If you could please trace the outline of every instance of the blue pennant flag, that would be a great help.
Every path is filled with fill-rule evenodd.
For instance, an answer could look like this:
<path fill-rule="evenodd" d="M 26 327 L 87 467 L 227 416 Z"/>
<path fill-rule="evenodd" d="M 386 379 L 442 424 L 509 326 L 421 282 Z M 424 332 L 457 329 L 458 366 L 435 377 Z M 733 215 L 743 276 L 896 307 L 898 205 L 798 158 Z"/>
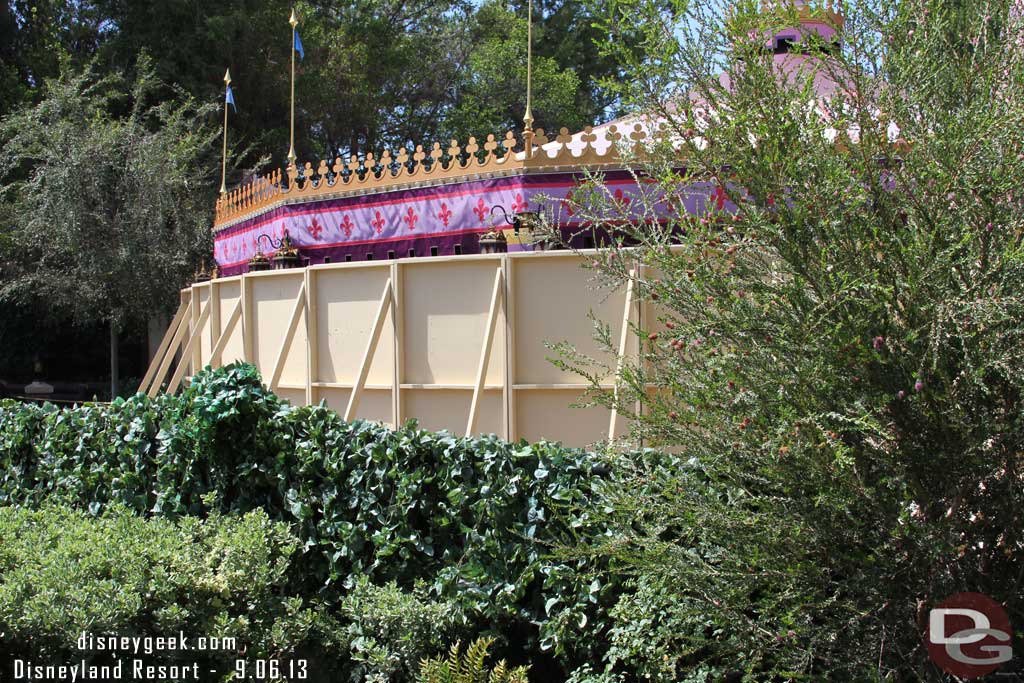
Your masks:
<path fill-rule="evenodd" d="M 296 29 L 293 31 L 294 37 L 294 50 L 299 54 L 300 60 L 304 60 L 304 51 L 302 43 L 299 35 Z"/>
<path fill-rule="evenodd" d="M 237 108 L 236 106 L 232 88 L 228 83 L 226 90 L 226 95 L 225 100 L 226 104 L 230 104 L 237 114 Z"/>

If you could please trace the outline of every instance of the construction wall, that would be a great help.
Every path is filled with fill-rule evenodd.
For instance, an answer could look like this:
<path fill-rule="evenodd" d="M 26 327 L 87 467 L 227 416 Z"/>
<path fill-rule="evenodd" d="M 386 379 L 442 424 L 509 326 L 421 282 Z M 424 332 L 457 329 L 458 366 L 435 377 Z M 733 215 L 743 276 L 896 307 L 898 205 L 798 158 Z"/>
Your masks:
<path fill-rule="evenodd" d="M 602 408 L 577 408 L 586 381 L 574 373 L 557 368 L 549 359 L 555 355 L 545 343 L 568 341 L 583 353 L 616 367 L 616 356 L 598 350 L 590 313 L 611 326 L 612 337 L 623 357 L 635 357 L 639 340 L 630 332 L 622 334 L 627 318 L 635 323 L 648 316 L 628 286 L 615 291 L 598 288 L 591 271 L 579 267 L 584 256 L 562 251 L 430 258 L 320 265 L 301 269 L 255 273 L 198 284 L 182 292 L 181 326 L 176 341 L 168 334 L 168 349 L 183 347 L 185 363 L 170 377 L 185 381 L 195 368 L 244 360 L 255 363 L 269 387 L 295 404 L 326 403 L 348 419 L 363 418 L 394 425 L 415 417 L 424 428 L 463 434 L 495 433 L 506 439 L 556 440 L 582 447 L 625 431 L 624 421 Z M 614 391 L 613 371 L 601 383 L 607 390 Z M 168 379 L 155 365 L 156 377 Z M 173 366 L 168 357 L 165 372 Z"/>

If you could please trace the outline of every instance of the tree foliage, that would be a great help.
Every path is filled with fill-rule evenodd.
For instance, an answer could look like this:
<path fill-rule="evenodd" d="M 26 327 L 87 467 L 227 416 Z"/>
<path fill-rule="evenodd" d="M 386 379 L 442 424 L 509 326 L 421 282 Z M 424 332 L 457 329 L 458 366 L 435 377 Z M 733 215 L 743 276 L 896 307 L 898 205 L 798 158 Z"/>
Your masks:
<path fill-rule="evenodd" d="M 15 301 L 42 301 L 80 321 L 102 320 L 118 327 L 129 321 L 139 321 L 166 307 L 201 258 L 209 252 L 212 193 L 212 142 L 216 134 L 209 122 L 210 106 L 201 106 L 184 95 L 179 100 L 157 99 L 162 87 L 145 63 L 130 85 L 116 75 L 98 76 L 88 71 L 51 81 L 44 100 L 4 118 L 0 127 L 4 148 L 0 153 L 1 191 L 11 222 L 4 232 L 10 254 L 0 288 L 0 298 Z M 114 114 L 117 109 L 127 110 L 124 116 Z"/>
<path fill-rule="evenodd" d="M 621 370 L 617 396 L 595 389 L 592 398 L 634 418 L 632 438 L 677 453 L 666 462 L 619 457 L 618 467 L 631 482 L 613 491 L 615 540 L 603 549 L 619 571 L 636 574 L 639 591 L 656 597 L 621 601 L 604 678 L 637 669 L 665 681 L 731 675 L 737 680 L 944 680 L 921 646 L 928 609 L 956 591 L 986 592 L 1006 606 L 1015 624 L 1024 618 L 1021 588 L 1024 524 L 1022 491 L 1024 315 L 1024 187 L 1024 77 L 1019 26 L 1007 1 L 846 3 L 841 50 L 809 38 L 799 48 L 815 58 L 775 57 L 763 48 L 767 37 L 797 22 L 795 13 L 736 2 L 728 12 L 721 3 L 622 1 L 607 4 L 606 30 L 641 32 L 640 48 L 608 43 L 630 70 L 621 95 L 644 113 L 665 123 L 672 148 L 652 149 L 640 192 L 627 207 L 598 178 L 573 195 L 575 216 L 639 246 L 634 250 L 613 249 L 593 259 L 595 275 L 608 286 L 634 279 L 637 293 L 654 307 L 655 319 L 644 319 L 642 357 Z M 582 369 L 589 363 L 562 346 L 564 364 Z M 691 214 L 671 210 L 695 196 L 704 210 Z"/>

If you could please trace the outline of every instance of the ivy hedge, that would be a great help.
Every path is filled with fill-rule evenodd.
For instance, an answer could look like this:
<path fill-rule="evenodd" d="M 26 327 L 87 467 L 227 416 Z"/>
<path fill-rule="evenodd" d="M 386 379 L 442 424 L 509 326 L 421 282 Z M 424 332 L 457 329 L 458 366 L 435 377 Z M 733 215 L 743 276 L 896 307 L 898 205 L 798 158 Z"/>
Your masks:
<path fill-rule="evenodd" d="M 174 518 L 263 509 L 271 519 L 287 522 L 301 544 L 292 579 L 307 594 L 331 600 L 366 578 L 376 584 L 395 582 L 406 589 L 424 581 L 435 598 L 453 602 L 483 632 L 503 634 L 521 652 L 551 651 L 566 667 L 592 657 L 608 627 L 607 614 L 619 594 L 618 586 L 603 582 L 585 554 L 552 553 L 558 547 L 578 546 L 580 539 L 599 540 L 606 534 L 599 519 L 602 464 L 598 455 L 549 443 L 507 443 L 495 437 L 465 438 L 419 430 L 413 422 L 395 430 L 364 421 L 346 422 L 325 406 L 294 407 L 265 389 L 254 366 L 238 364 L 199 373 L 183 394 L 150 399 L 142 395 L 105 404 L 65 409 L 0 401 L 0 505 L 39 507 L 55 499 L 97 515 L 113 503 L 146 515 Z"/>

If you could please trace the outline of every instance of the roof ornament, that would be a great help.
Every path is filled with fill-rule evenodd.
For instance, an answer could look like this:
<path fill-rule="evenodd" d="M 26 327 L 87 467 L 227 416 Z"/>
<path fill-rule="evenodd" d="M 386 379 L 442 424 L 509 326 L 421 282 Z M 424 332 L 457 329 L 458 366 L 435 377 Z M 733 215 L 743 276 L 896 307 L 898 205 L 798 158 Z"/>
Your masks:
<path fill-rule="evenodd" d="M 226 180 L 226 161 L 227 133 L 228 115 L 227 106 L 229 103 L 234 107 L 234 100 L 231 85 L 232 81 L 229 68 L 228 68 L 223 79 L 226 87 L 225 93 L 224 116 L 223 138 L 222 161 L 222 182 L 220 190 L 220 197 L 223 198 L 227 195 Z"/>
<path fill-rule="evenodd" d="M 522 134 L 524 139 L 525 155 L 527 159 L 532 158 L 533 152 L 533 123 L 534 121 L 531 109 L 532 99 L 532 0 L 528 0 L 528 34 L 527 75 L 527 87 L 526 110 L 523 120 L 524 124 L 524 129 Z"/>

